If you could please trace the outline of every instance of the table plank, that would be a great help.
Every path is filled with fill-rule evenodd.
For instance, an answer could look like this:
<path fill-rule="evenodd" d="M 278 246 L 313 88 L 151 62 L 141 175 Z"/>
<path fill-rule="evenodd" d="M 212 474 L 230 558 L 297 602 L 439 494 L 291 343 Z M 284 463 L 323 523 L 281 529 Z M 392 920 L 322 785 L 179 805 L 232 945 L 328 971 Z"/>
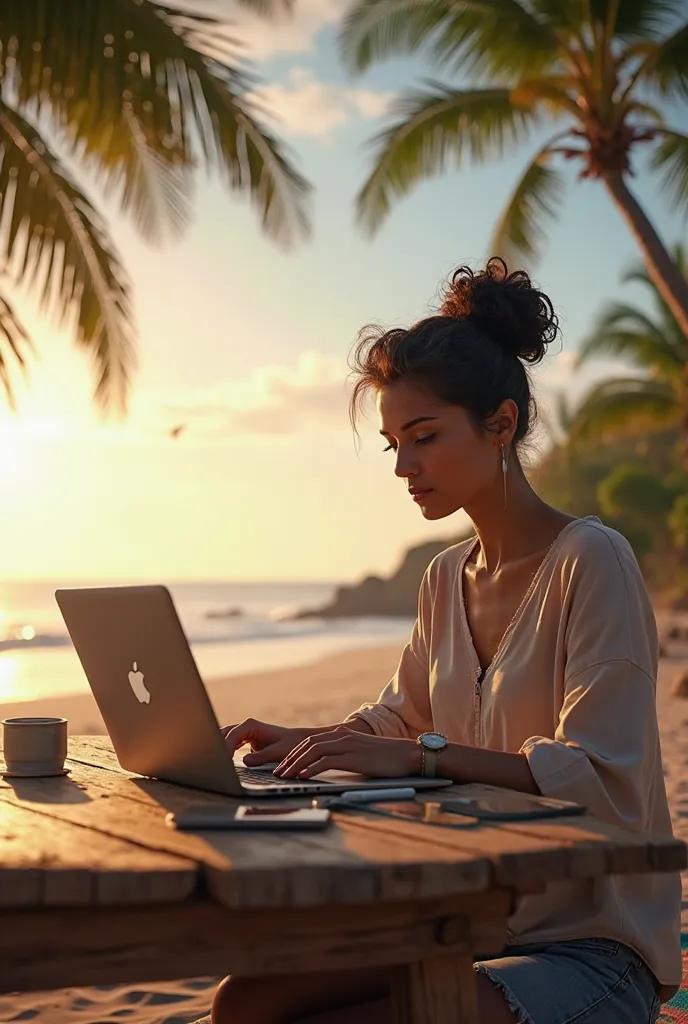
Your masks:
<path fill-rule="evenodd" d="M 148 850 L 136 844 L 111 837 L 94 830 L 39 814 L 26 807 L 3 802 L 0 806 L 0 908 L 45 905 L 57 906 L 168 903 L 186 900 L 197 890 L 200 880 L 199 867 L 193 860 Z"/>
<path fill-rule="evenodd" d="M 73 739 L 70 744 L 71 778 L 7 781 L 0 786 L 0 803 L 32 810 L 32 814 L 146 849 L 152 857 L 169 855 L 197 864 L 211 895 L 226 906 L 249 908 L 323 905 L 423 899 L 502 886 L 521 892 L 539 891 L 548 882 L 614 873 L 677 870 L 686 866 L 686 847 L 680 840 L 628 832 L 589 817 L 552 821 L 486 824 L 469 830 L 451 830 L 375 816 L 363 810 L 336 816 L 335 826 L 322 833 L 243 834 L 224 832 L 184 833 L 169 829 L 163 821 L 167 810 L 177 811 L 192 802 L 227 804 L 229 798 L 131 775 L 120 768 L 106 737 Z M 442 792 L 471 796 L 496 792 L 489 787 L 469 786 Z M 523 795 L 499 790 L 500 797 L 517 805 Z M 25 874 L 23 885 L 30 890 L 33 876 Z M 28 873 L 34 866 L 31 862 L 21 865 Z M 437 799 L 438 794 L 427 793 L 424 800 Z"/>
<path fill-rule="evenodd" d="M 128 777 L 134 777 L 135 773 L 129 772 L 120 765 L 109 736 L 97 735 L 93 736 L 69 736 L 67 761 L 70 765 L 74 761 L 95 767 L 103 767 Z"/>
<path fill-rule="evenodd" d="M 322 833 L 241 834 L 228 832 L 184 833 L 166 827 L 164 820 L 167 810 L 178 810 L 194 801 L 227 803 L 227 798 L 146 779 L 132 778 L 74 762 L 70 778 L 10 780 L 0 786 L 0 803 L 32 808 L 35 814 L 80 825 L 117 838 L 136 842 L 151 851 L 160 851 L 193 860 L 202 866 L 209 892 L 228 907 L 306 906 L 433 897 L 441 893 L 484 891 L 491 885 L 491 868 L 488 859 L 476 852 L 465 853 L 445 844 L 435 844 L 422 828 L 402 844 L 391 846 L 387 836 L 369 828 L 362 817 L 344 833 L 333 827 Z M 75 800 L 74 792 L 87 795 L 87 800 Z"/>
<path fill-rule="evenodd" d="M 462 847 L 466 852 L 478 847 L 491 854 L 494 849 L 499 866 L 500 884 L 512 884 L 522 871 L 526 857 L 534 874 L 562 867 L 557 856 L 553 857 L 553 846 L 575 847 L 566 860 L 566 869 L 562 877 L 587 877 L 599 873 L 632 873 L 643 870 L 664 871 L 684 870 L 688 865 L 688 849 L 680 839 L 643 832 L 631 832 L 588 815 L 574 818 L 484 825 L 474 833 L 463 833 L 466 840 Z M 129 777 L 135 777 L 120 767 L 108 737 L 75 737 L 69 756 L 91 765 L 104 767 Z M 528 795 L 480 784 L 470 784 L 443 789 L 440 794 L 428 791 L 418 796 L 426 802 L 457 796 L 473 798 L 498 796 L 502 802 L 517 809 L 532 798 Z M 404 834 L 418 834 L 418 826 L 410 823 Z"/>
<path fill-rule="evenodd" d="M 494 956 L 502 950 L 506 935 L 506 924 L 512 905 L 510 893 L 496 890 L 488 894 L 470 894 L 428 901 L 393 904 L 375 903 L 364 909 L 348 906 L 283 910 L 257 910 L 249 915 L 209 903 L 192 903 L 166 907 L 104 908 L 96 915 L 82 908 L 53 911 L 6 912 L 2 914 L 3 934 L 12 938 L 1 942 L 0 991 L 28 991 L 63 986 L 161 980 L 198 975 L 229 974 L 248 976 L 391 966 L 459 955 Z"/>
<path fill-rule="evenodd" d="M 484 823 L 474 830 L 463 832 L 432 829 L 429 841 L 455 851 L 457 856 L 486 856 L 491 860 L 494 884 L 515 887 L 524 892 L 540 887 L 545 879 L 549 882 L 577 878 L 587 878 L 604 874 L 683 870 L 688 866 L 688 852 L 683 841 L 669 837 L 629 831 L 586 815 L 566 821 L 562 819 L 488 825 Z M 358 828 L 361 819 L 368 820 L 368 829 L 380 831 L 396 843 L 428 839 L 428 828 L 412 822 L 404 823 L 367 815 L 362 811 L 354 817 L 337 815 L 337 826 L 343 830 Z M 92 765 L 103 764 L 113 771 L 133 778 L 119 766 L 108 737 L 78 737 L 70 749 L 70 755 Z M 516 808 L 531 798 L 526 795 L 477 784 L 443 790 L 440 798 L 445 799 L 451 795 L 474 797 L 499 795 L 501 800 Z M 427 792 L 420 797 L 426 801 L 438 800 L 438 793 Z M 207 794 L 208 799 L 226 800 Z"/>

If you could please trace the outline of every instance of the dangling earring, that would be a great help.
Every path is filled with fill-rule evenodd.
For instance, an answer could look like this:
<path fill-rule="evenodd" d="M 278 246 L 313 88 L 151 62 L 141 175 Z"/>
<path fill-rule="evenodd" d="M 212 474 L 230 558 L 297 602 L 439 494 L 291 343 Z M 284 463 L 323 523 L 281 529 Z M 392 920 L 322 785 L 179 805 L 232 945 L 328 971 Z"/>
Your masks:
<path fill-rule="evenodd" d="M 506 448 L 504 444 L 501 445 L 502 460 L 501 465 L 503 478 L 504 494 L 504 508 L 506 511 L 507 503 L 507 477 L 508 467 L 506 455 Z"/>

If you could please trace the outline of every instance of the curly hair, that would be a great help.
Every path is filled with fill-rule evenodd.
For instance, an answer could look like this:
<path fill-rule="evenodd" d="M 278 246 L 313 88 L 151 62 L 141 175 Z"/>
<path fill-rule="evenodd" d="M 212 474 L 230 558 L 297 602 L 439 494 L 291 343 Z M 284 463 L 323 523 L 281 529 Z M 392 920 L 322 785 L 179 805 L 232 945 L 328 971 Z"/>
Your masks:
<path fill-rule="evenodd" d="M 484 427 L 505 399 L 512 399 L 519 410 L 514 442 L 521 442 L 529 433 L 537 414 L 527 367 L 541 361 L 560 328 L 550 297 L 536 289 L 525 270 L 510 271 L 502 257 L 492 257 L 478 274 L 465 265 L 455 270 L 445 288 L 439 314 L 422 319 L 408 329 L 367 326 L 360 333 L 349 363 L 354 384 L 350 404 L 350 416 L 354 431 L 365 394 L 404 379 L 423 386 L 443 402 L 464 407 L 478 426 Z"/>

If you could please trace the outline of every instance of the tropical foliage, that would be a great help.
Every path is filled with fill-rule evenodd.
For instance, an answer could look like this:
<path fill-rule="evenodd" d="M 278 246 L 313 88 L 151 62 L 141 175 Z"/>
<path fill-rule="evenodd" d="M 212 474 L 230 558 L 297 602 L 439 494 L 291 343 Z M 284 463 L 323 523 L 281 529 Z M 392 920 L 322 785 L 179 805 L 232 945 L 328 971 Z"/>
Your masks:
<path fill-rule="evenodd" d="M 349 67 L 358 73 L 391 56 L 427 51 L 440 72 L 472 77 L 481 87 L 432 82 L 404 93 L 398 100 L 391 125 L 373 141 L 374 166 L 358 197 L 358 218 L 370 232 L 379 229 L 395 202 L 420 183 L 468 160 L 479 162 L 499 157 L 549 126 L 555 130 L 531 159 L 498 221 L 490 251 L 529 260 L 540 254 L 550 222 L 560 209 L 565 183 L 561 165 L 571 162 L 579 167 L 581 176 L 599 180 L 624 216 L 640 248 L 649 274 L 688 337 L 688 287 L 627 184 L 639 151 L 648 151 L 665 195 L 677 209 L 688 206 L 688 135 L 666 122 L 660 106 L 669 98 L 688 98 L 688 22 L 683 0 L 353 0 L 345 18 L 340 45 Z"/>
<path fill-rule="evenodd" d="M 11 399 L 13 370 L 26 362 L 30 342 L 5 293 L 8 281 L 33 289 L 46 313 L 74 328 L 76 343 L 92 357 L 96 375 L 95 399 L 102 410 L 124 409 L 135 360 L 135 338 L 130 283 L 104 220 L 71 171 L 72 165 L 90 172 L 104 196 L 112 196 L 146 239 L 158 243 L 167 229 L 178 235 L 187 224 L 194 173 L 200 168 L 218 171 L 229 190 L 250 200 L 264 232 L 278 243 L 289 244 L 305 232 L 308 185 L 295 170 L 281 146 L 260 121 L 250 95 L 256 84 L 226 27 L 214 18 L 147 0 L 2 0 L 0 7 L 0 256 L 6 272 L 0 297 L 0 381 Z M 237 0 L 265 15 L 282 0 Z"/>
<path fill-rule="evenodd" d="M 612 303 L 603 311 L 579 349 L 579 364 L 604 356 L 621 357 L 633 373 L 626 376 L 604 380 L 590 390 L 577 410 L 571 429 L 578 437 L 603 438 L 624 431 L 652 430 L 683 426 L 685 431 L 688 397 L 686 374 L 688 362 L 688 340 L 642 264 L 633 268 L 624 276 L 624 281 L 638 283 L 649 291 L 655 311 L 653 316 L 628 303 Z M 684 248 L 677 246 L 673 254 L 675 262 L 688 281 L 688 262 Z"/>
<path fill-rule="evenodd" d="M 606 444 L 600 444 L 593 439 L 563 442 L 549 449 L 530 474 L 537 491 L 546 501 L 576 516 L 594 514 L 627 537 L 640 561 L 649 583 L 656 589 L 668 590 L 673 586 L 686 590 L 688 581 L 685 577 L 685 560 L 680 551 L 683 538 L 688 538 L 688 478 L 681 465 L 681 447 L 677 430 L 664 430 L 649 435 L 628 433 L 611 438 Z"/>
<path fill-rule="evenodd" d="M 688 593 L 688 461 L 686 457 L 686 389 L 685 366 L 688 361 L 688 342 L 642 264 L 627 272 L 624 281 L 637 283 L 647 290 L 654 306 L 654 314 L 627 303 L 613 303 L 603 310 L 579 351 L 579 364 L 604 356 L 620 357 L 629 367 L 628 375 L 604 380 L 591 388 L 575 409 L 563 396 L 559 396 L 556 429 L 549 427 L 553 443 L 533 472 L 538 491 L 547 500 L 575 515 L 597 514 L 625 535 L 631 542 L 650 582 L 660 590 L 674 589 L 683 601 Z M 685 250 L 677 246 L 672 254 L 677 266 L 688 272 Z"/>

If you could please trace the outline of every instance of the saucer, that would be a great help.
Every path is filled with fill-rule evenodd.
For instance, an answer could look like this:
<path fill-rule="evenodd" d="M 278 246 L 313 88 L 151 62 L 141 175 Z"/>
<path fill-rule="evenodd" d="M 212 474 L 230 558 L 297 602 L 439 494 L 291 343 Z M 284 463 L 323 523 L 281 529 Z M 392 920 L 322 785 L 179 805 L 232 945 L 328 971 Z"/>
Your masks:
<path fill-rule="evenodd" d="M 41 770 L 35 771 L 10 771 L 6 769 L 0 770 L 0 776 L 8 778 L 36 778 L 59 777 L 67 775 L 72 770 L 69 768 L 64 768 L 54 771 L 45 771 Z"/>

